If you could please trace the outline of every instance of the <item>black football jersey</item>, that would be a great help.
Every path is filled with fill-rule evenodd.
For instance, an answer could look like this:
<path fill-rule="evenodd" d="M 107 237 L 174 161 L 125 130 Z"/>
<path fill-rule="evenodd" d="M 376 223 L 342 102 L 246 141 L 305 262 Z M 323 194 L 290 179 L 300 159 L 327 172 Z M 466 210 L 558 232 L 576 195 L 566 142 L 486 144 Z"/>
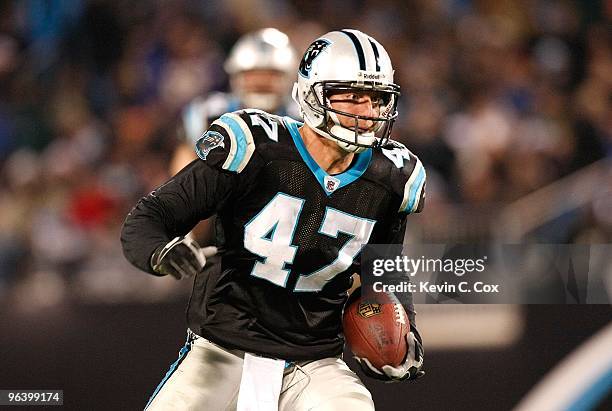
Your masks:
<path fill-rule="evenodd" d="M 382 149 L 369 149 L 356 155 L 350 167 L 341 174 L 329 175 L 312 159 L 297 131 L 301 124 L 289 118 L 271 115 L 255 109 L 225 114 L 216 120 L 196 144 L 198 158 L 167 183 L 142 199 L 126 219 L 122 235 L 125 254 L 134 264 L 153 274 L 148 261 L 155 248 L 177 235 L 184 235 L 201 219 L 217 214 L 221 230 L 220 263 L 196 277 L 188 308 L 188 325 L 196 333 L 227 348 L 235 348 L 271 357 L 292 360 L 316 359 L 339 354 L 343 346 L 341 316 L 352 274 L 359 271 L 359 254 L 363 244 L 402 243 L 406 215 L 422 210 L 424 202 L 425 171 L 419 160 L 402 145 L 394 142 Z"/>

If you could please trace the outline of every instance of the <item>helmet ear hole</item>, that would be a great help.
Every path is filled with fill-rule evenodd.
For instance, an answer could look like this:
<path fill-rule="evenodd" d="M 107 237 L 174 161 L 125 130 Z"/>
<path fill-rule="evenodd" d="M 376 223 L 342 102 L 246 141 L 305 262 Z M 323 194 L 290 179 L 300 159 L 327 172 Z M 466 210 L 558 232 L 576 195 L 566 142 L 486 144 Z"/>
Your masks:
<path fill-rule="evenodd" d="M 313 92 L 308 92 L 305 101 L 306 99 L 307 104 L 308 104 L 313 107 L 316 107 L 320 104 L 318 100 Z"/>
<path fill-rule="evenodd" d="M 305 96 L 298 103 L 302 106 L 308 107 L 303 111 L 304 115 L 304 118 L 309 126 L 314 128 L 318 128 L 324 126 L 326 114 L 321 105 L 317 95 L 316 87 L 313 86 L 304 92 Z"/>
<path fill-rule="evenodd" d="M 299 93 L 300 93 L 299 89 L 299 85 L 296 81 L 293 85 L 291 94 L 292 98 L 299 108 L 301 113 L 303 117 L 304 115 L 302 107 L 300 103 L 301 98 L 300 97 Z"/>

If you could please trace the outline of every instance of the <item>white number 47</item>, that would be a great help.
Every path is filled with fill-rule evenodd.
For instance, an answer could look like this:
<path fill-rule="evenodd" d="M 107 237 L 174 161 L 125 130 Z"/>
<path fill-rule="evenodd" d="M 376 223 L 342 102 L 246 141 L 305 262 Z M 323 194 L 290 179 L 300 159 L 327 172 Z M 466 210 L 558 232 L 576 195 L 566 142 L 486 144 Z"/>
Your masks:
<path fill-rule="evenodd" d="M 282 193 L 278 193 L 245 227 L 244 245 L 247 250 L 264 258 L 264 262 L 256 262 L 251 274 L 259 278 L 265 279 L 281 287 L 286 287 L 291 270 L 285 267 L 293 262 L 299 246 L 291 245 L 305 200 Z M 300 275 L 294 289 L 295 291 L 314 292 L 322 290 L 326 283 L 351 266 L 362 245 L 367 243 L 375 225 L 375 221 L 354 216 L 327 206 L 319 233 L 336 238 L 340 232 L 347 234 L 351 237 L 339 250 L 337 258 L 333 262 L 310 273 Z"/>

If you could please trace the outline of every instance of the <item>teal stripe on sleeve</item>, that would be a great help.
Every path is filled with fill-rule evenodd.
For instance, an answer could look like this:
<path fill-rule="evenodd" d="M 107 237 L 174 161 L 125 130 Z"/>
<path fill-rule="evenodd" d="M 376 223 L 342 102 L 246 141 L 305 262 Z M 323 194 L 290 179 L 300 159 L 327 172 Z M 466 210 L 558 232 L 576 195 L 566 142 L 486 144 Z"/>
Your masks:
<path fill-rule="evenodd" d="M 232 117 L 226 114 L 225 114 L 218 119 L 228 126 L 233 133 L 235 137 L 237 146 L 236 151 L 232 160 L 230 164 L 227 169 L 230 171 L 236 172 L 240 164 L 243 160 L 245 158 L 247 145 L 247 138 L 242 128 L 236 120 Z"/>
<path fill-rule="evenodd" d="M 420 189 L 424 182 L 425 178 L 425 169 L 421 165 L 416 179 L 413 183 L 409 189 L 409 200 L 406 209 L 403 211 L 409 212 L 413 211 L 417 202 L 420 198 L 417 198 Z"/>

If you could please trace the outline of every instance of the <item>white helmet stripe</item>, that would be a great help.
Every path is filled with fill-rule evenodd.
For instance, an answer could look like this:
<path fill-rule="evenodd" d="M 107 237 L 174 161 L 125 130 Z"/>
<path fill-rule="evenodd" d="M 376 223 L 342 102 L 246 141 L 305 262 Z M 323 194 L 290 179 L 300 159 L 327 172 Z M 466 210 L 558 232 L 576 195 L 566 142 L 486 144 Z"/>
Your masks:
<path fill-rule="evenodd" d="M 378 73 L 380 71 L 379 54 L 378 48 L 375 43 L 371 38 L 368 38 L 368 39 L 373 51 L 375 60 L 375 69 Z"/>
<path fill-rule="evenodd" d="M 380 59 L 380 53 L 375 41 L 375 40 L 359 31 L 350 29 L 343 29 L 342 32 L 350 38 L 354 45 L 360 61 L 360 70 L 381 72 Z M 361 59 L 363 56 L 363 62 Z"/>
<path fill-rule="evenodd" d="M 340 31 L 348 36 L 353 43 L 358 58 L 359 64 L 359 69 L 366 71 L 366 64 L 364 50 L 362 45 L 355 33 L 345 29 Z"/>

